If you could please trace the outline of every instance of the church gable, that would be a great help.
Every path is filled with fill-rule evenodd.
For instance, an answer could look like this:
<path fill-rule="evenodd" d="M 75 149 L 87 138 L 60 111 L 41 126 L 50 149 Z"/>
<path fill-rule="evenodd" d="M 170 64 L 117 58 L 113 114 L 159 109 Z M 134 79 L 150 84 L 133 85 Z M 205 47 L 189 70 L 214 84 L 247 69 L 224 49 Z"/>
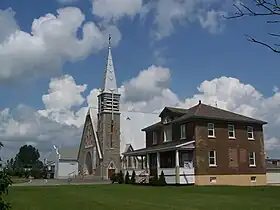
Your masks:
<path fill-rule="evenodd" d="M 95 147 L 98 153 L 99 158 L 102 159 L 102 156 L 96 131 L 94 123 L 92 120 L 92 118 L 89 113 L 86 117 L 86 118 L 83 130 L 81 141 L 80 143 L 79 154 L 84 150 L 90 148 Z"/>

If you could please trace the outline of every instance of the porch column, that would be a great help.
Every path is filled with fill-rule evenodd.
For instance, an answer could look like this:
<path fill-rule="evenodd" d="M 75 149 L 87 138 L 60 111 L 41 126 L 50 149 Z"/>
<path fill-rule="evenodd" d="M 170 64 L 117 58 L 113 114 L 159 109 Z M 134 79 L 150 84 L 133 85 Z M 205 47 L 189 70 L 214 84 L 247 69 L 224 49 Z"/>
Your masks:
<path fill-rule="evenodd" d="M 150 164 L 149 153 L 147 153 L 146 157 L 147 171 L 149 175 L 150 173 L 150 166 L 149 168 Z"/>
<path fill-rule="evenodd" d="M 180 184 L 180 176 L 179 161 L 179 152 L 180 151 L 176 150 L 175 157 L 175 170 L 176 180 L 176 184 Z"/>
<path fill-rule="evenodd" d="M 142 154 L 141 156 L 141 169 L 143 170 L 144 169 L 143 156 Z"/>
<path fill-rule="evenodd" d="M 157 174 L 159 177 L 160 174 L 160 170 L 159 172 L 160 168 L 160 154 L 161 153 L 157 152 Z"/>

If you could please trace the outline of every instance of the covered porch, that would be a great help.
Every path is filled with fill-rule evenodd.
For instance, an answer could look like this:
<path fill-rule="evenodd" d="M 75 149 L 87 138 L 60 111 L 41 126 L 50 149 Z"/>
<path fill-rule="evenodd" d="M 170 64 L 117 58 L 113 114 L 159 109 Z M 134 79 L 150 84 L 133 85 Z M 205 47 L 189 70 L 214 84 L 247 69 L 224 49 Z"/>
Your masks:
<path fill-rule="evenodd" d="M 122 154 L 127 157 L 135 156 L 137 157 L 141 157 L 141 167 L 135 168 L 136 175 L 142 177 L 156 174 L 160 175 L 163 170 L 167 184 L 195 184 L 194 167 L 194 157 L 195 141 L 189 141 L 187 142 L 168 142 L 161 145 L 157 145 L 155 146 L 137 150 Z M 125 173 L 128 171 L 131 176 L 132 170 L 130 170 L 125 169 Z"/>

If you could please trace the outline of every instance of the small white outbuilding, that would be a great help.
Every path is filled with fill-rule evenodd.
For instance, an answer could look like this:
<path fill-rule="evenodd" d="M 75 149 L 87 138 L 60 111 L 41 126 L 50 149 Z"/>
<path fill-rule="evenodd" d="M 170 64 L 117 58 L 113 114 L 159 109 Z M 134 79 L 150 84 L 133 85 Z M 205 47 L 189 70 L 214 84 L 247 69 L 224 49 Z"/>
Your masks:
<path fill-rule="evenodd" d="M 78 175 L 78 162 L 77 158 L 78 150 L 77 146 L 72 148 L 59 148 L 61 149 L 55 148 L 54 150 L 46 159 L 47 164 L 49 169 L 53 174 L 54 172 L 54 178 L 59 179 L 66 179 L 70 177 L 74 177 Z"/>

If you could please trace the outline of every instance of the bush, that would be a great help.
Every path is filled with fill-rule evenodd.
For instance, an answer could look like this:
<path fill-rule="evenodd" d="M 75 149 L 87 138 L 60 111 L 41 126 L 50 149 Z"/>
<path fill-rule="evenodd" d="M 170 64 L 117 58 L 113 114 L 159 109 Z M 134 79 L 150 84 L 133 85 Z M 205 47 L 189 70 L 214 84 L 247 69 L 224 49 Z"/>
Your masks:
<path fill-rule="evenodd" d="M 112 184 L 116 182 L 118 182 L 118 177 L 116 173 L 112 173 L 114 174 L 110 177 L 110 179 L 112 183 Z"/>
<path fill-rule="evenodd" d="M 133 170 L 130 182 L 132 183 L 130 184 L 135 184 L 136 182 L 136 174 L 134 170 Z"/>
<path fill-rule="evenodd" d="M 125 184 L 129 184 L 130 183 L 129 174 L 127 170 L 125 177 Z"/>
<path fill-rule="evenodd" d="M 149 184 L 153 186 L 157 186 L 158 184 L 158 179 L 157 170 L 151 170 L 150 173 L 151 178 L 149 180 Z"/>
<path fill-rule="evenodd" d="M 42 171 L 39 169 L 35 168 L 31 170 L 31 175 L 34 179 L 38 179 L 42 178 Z"/>
<path fill-rule="evenodd" d="M 123 184 L 124 182 L 124 175 L 122 171 L 122 169 L 118 174 L 118 182 L 119 184 Z"/>
<path fill-rule="evenodd" d="M 161 186 L 165 186 L 167 184 L 165 178 L 164 173 L 162 170 L 160 176 L 158 180 L 158 185 Z"/>
<path fill-rule="evenodd" d="M 11 209 L 11 207 L 10 203 L 6 202 L 4 199 L 5 195 L 9 194 L 8 193 L 8 188 L 11 184 L 12 186 L 12 181 L 9 176 L 6 172 L 5 170 L 1 171 L 0 172 L 0 187 L 1 185 L 0 190 L 0 209 L 2 210 L 6 210 Z"/>
<path fill-rule="evenodd" d="M 112 184 L 116 182 L 120 184 L 123 184 L 124 182 L 124 176 L 122 171 L 119 172 L 121 173 L 115 173 L 111 176 L 110 181 L 111 179 Z"/>
<path fill-rule="evenodd" d="M 151 176 L 153 177 L 149 178 L 149 184 L 153 186 L 157 186 L 158 184 L 158 177 L 156 176 Z"/>

